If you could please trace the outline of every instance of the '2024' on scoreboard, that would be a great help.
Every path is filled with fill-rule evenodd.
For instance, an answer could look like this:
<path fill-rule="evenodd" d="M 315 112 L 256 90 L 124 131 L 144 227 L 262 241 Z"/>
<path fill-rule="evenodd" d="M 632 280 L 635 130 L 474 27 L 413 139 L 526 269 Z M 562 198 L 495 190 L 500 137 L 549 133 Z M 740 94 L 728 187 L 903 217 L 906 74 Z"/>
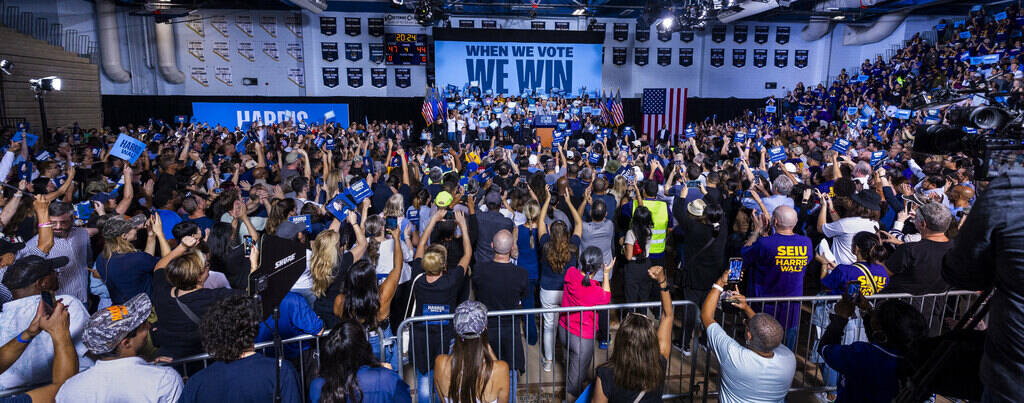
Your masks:
<path fill-rule="evenodd" d="M 384 39 L 386 64 L 395 65 L 416 65 L 427 64 L 428 60 L 427 35 L 422 34 L 404 33 L 386 33 Z"/>

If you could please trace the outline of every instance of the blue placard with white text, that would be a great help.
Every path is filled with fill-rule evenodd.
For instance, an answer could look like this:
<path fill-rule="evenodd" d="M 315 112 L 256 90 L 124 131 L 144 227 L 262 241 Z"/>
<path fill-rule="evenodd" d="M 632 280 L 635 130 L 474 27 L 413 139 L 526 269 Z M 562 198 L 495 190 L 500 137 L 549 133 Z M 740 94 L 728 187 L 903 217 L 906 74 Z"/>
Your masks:
<path fill-rule="evenodd" d="M 786 159 L 786 155 L 785 150 L 783 146 L 776 146 L 778 147 L 768 148 L 768 156 L 769 162 L 773 163 L 782 161 Z"/>
<path fill-rule="evenodd" d="M 349 123 L 349 112 L 347 104 L 314 103 L 239 103 L 217 102 L 192 102 L 193 119 L 200 122 L 206 122 L 211 125 L 218 124 L 227 128 L 245 127 L 257 120 L 266 125 L 288 121 L 297 122 L 321 122 L 327 114 L 333 112 L 335 123 L 343 128 L 347 128 Z"/>
<path fill-rule="evenodd" d="M 837 151 L 841 155 L 845 155 L 848 150 L 850 145 L 850 141 L 842 138 L 837 138 L 830 149 Z"/>
<path fill-rule="evenodd" d="M 146 144 L 139 140 L 124 134 L 120 134 L 113 146 L 110 155 L 128 161 L 133 164 L 134 164 L 137 159 L 145 150 Z"/>
<path fill-rule="evenodd" d="M 353 183 L 346 191 L 346 192 L 352 199 L 356 205 L 360 204 L 364 200 L 369 197 L 373 196 L 373 191 L 364 179 Z"/>

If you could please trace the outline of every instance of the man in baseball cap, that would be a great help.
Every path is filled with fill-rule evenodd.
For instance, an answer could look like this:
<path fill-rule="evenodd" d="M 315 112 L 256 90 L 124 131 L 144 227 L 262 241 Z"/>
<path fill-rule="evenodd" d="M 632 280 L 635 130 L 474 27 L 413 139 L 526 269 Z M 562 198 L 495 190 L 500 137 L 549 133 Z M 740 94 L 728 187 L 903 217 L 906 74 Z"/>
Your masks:
<path fill-rule="evenodd" d="M 23 243 L 12 242 L 8 239 L 0 238 L 0 280 L 6 271 L 7 266 L 11 265 L 15 261 L 16 253 L 24 247 Z M 3 285 L 0 285 L 0 304 L 11 300 L 12 296 L 10 290 Z"/>
<path fill-rule="evenodd" d="M 124 305 L 114 305 L 98 311 L 90 317 L 82 337 L 84 346 L 99 359 L 93 367 L 70 378 L 62 387 L 55 400 L 59 402 L 86 401 L 177 401 L 183 388 L 182 379 L 173 368 L 153 365 L 139 357 L 139 352 L 146 344 L 150 326 L 147 320 L 152 309 L 151 301 L 144 292 L 131 297 Z"/>

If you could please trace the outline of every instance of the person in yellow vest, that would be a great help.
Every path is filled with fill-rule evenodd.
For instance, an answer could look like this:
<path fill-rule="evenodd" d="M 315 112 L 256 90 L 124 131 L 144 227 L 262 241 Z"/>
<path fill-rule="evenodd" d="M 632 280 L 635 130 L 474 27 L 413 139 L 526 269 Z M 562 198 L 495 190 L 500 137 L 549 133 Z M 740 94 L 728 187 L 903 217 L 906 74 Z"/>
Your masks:
<path fill-rule="evenodd" d="M 663 265 L 667 234 L 672 229 L 673 223 L 673 217 L 669 204 L 657 198 L 658 190 L 658 184 L 653 181 L 644 181 L 642 185 L 642 205 L 647 208 L 650 212 L 653 225 L 648 246 L 647 254 L 652 266 L 656 266 Z M 627 213 L 631 218 L 633 213 L 641 203 L 635 196 Z M 634 186 L 634 193 L 641 194 L 640 190 Z"/>
<path fill-rule="evenodd" d="M 624 290 L 627 303 L 654 300 L 653 296 L 661 292 L 647 274 L 648 267 L 663 265 L 666 240 L 667 234 L 672 224 L 672 217 L 668 203 L 657 199 L 658 184 L 647 180 L 643 185 L 642 199 L 634 198 L 629 209 L 630 227 L 625 236 L 624 243 L 626 262 L 624 277 Z M 639 190 L 634 187 L 634 192 L 639 193 Z"/>

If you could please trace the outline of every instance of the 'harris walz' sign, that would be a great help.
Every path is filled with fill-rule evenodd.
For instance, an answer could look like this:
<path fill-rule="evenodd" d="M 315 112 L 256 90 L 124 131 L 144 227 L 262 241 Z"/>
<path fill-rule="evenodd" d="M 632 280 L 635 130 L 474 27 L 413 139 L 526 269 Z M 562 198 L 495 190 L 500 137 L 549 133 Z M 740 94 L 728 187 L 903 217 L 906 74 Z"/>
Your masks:
<path fill-rule="evenodd" d="M 809 55 L 808 54 L 808 50 L 794 50 L 794 65 L 798 68 L 803 68 L 807 67 Z"/>
<path fill-rule="evenodd" d="M 326 87 L 331 88 L 337 87 L 339 83 L 339 69 L 336 67 L 324 67 L 322 70 L 323 82 Z"/>
<path fill-rule="evenodd" d="M 358 43 L 345 43 L 345 58 L 350 61 L 358 61 L 362 59 L 362 44 L 357 42 Z"/>
<path fill-rule="evenodd" d="M 775 67 L 782 68 L 786 67 L 788 64 L 788 50 L 782 49 L 776 49 L 774 55 L 774 63 Z"/>
<path fill-rule="evenodd" d="M 338 60 L 338 44 L 335 42 L 321 42 L 322 56 L 323 60 L 329 62 L 333 62 Z"/>
<path fill-rule="evenodd" d="M 694 48 L 679 48 L 679 64 L 683 66 L 691 66 L 693 63 L 693 58 Z"/>
<path fill-rule="evenodd" d="M 387 72 L 386 68 L 371 68 L 371 85 L 376 88 L 384 88 L 387 84 Z"/>
<path fill-rule="evenodd" d="M 764 68 L 767 64 L 767 49 L 753 49 L 753 65 L 758 68 Z"/>
<path fill-rule="evenodd" d="M 337 22 L 336 17 L 319 17 L 321 34 L 327 36 L 331 36 L 337 34 Z"/>
<path fill-rule="evenodd" d="M 712 48 L 710 52 L 710 65 L 714 67 L 722 67 L 724 64 L 725 53 L 724 49 L 720 48 Z"/>
<path fill-rule="evenodd" d="M 351 68 L 347 68 L 347 73 L 348 85 L 353 88 L 360 88 L 363 84 L 363 73 L 362 68 L 357 67 L 353 68 L 349 67 Z"/>
<path fill-rule="evenodd" d="M 408 68 L 395 68 L 395 82 L 397 87 L 402 88 L 406 88 L 410 87 L 411 83 L 411 70 Z"/>
<path fill-rule="evenodd" d="M 667 66 L 671 64 L 671 48 L 657 48 L 657 64 L 661 66 Z"/>
<path fill-rule="evenodd" d="M 769 35 L 770 31 L 770 26 L 755 26 L 754 41 L 758 44 L 763 44 L 768 42 Z"/>
<path fill-rule="evenodd" d="M 734 67 L 744 67 L 746 62 L 746 49 L 732 49 L 732 63 Z"/>

